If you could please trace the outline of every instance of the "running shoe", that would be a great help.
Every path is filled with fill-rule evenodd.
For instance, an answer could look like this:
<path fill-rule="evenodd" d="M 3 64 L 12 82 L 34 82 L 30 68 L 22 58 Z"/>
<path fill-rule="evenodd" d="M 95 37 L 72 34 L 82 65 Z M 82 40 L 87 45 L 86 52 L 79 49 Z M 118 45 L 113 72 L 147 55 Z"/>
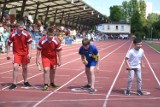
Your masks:
<path fill-rule="evenodd" d="M 48 90 L 48 85 L 44 85 L 43 89 L 41 90 L 46 91 Z"/>
<path fill-rule="evenodd" d="M 31 87 L 33 86 L 28 83 L 30 82 L 24 82 L 24 86 L 27 87 Z"/>
<path fill-rule="evenodd" d="M 13 84 L 8 88 L 11 90 L 13 90 L 17 87 L 15 86 L 17 85 Z"/>
<path fill-rule="evenodd" d="M 96 89 L 90 88 L 89 90 L 89 94 L 94 94 L 96 91 Z"/>
<path fill-rule="evenodd" d="M 143 94 L 141 90 L 137 90 L 137 95 L 142 96 Z"/>
<path fill-rule="evenodd" d="M 53 88 L 56 88 L 61 87 L 57 85 L 53 83 L 52 83 L 49 85 Z"/>
<path fill-rule="evenodd" d="M 91 87 L 88 83 L 87 85 L 80 87 L 83 89 L 87 89 L 91 88 Z"/>
<path fill-rule="evenodd" d="M 130 95 L 130 90 L 125 90 L 124 93 L 127 97 L 128 96 Z"/>

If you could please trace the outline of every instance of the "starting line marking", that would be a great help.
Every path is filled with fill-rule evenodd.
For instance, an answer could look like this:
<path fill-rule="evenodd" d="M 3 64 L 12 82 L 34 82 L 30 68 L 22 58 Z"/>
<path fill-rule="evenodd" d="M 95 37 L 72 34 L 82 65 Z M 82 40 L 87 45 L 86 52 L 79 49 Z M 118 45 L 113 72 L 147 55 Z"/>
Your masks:
<path fill-rule="evenodd" d="M 145 95 L 147 95 L 151 94 L 151 93 L 147 91 L 143 91 L 141 92 Z M 136 91 L 130 91 L 130 93 L 134 94 L 138 94 L 137 93 Z"/>
<path fill-rule="evenodd" d="M 148 91 L 143 91 L 141 92 L 145 95 L 150 95 L 152 93 Z M 136 94 L 137 96 L 137 92 L 132 90 L 130 90 L 131 95 L 132 94 Z M 124 88 L 120 88 L 123 89 L 125 91 L 127 89 Z"/>
<path fill-rule="evenodd" d="M 42 90 L 43 88 L 44 87 L 38 86 L 26 87 L 22 86 L 21 88 L 26 89 L 37 89 Z"/>
<path fill-rule="evenodd" d="M 89 90 L 85 89 L 78 88 L 75 88 L 71 89 L 71 91 L 78 92 L 87 92 Z"/>

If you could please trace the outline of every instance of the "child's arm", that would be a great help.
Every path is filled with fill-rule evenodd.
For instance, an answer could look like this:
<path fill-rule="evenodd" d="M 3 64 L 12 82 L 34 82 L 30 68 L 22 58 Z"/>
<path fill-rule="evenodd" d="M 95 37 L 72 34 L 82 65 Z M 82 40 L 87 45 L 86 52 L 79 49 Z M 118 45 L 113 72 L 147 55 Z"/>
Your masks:
<path fill-rule="evenodd" d="M 98 53 L 97 58 L 97 66 L 96 67 L 97 71 L 99 71 L 99 67 L 100 59 L 100 55 Z"/>
<path fill-rule="evenodd" d="M 142 56 L 141 63 L 141 67 L 145 67 L 144 62 L 144 58 Z"/>
<path fill-rule="evenodd" d="M 60 66 L 61 65 L 61 61 L 62 53 L 60 50 L 57 55 L 58 57 L 58 66 Z"/>
<path fill-rule="evenodd" d="M 128 61 L 129 58 L 126 57 L 125 60 L 126 66 L 127 64 L 127 69 L 132 69 L 130 66 L 129 62 Z"/>
<path fill-rule="evenodd" d="M 88 63 L 88 61 L 87 61 L 85 56 L 83 55 L 81 55 L 81 59 L 83 63 L 83 64 L 87 65 Z"/>

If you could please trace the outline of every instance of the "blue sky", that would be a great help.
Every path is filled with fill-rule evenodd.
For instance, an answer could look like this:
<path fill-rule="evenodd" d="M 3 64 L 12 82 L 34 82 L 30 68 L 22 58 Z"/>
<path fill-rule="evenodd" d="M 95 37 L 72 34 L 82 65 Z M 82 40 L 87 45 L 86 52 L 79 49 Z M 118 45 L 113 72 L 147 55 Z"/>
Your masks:
<path fill-rule="evenodd" d="M 90 6 L 94 8 L 98 11 L 105 15 L 109 16 L 110 12 L 109 8 L 114 5 L 121 5 L 123 1 L 131 1 L 129 0 L 82 0 L 85 2 L 90 5 Z M 160 7 L 159 3 L 160 5 L 160 0 L 144 0 L 147 2 L 152 2 L 153 11 L 157 11 L 156 10 L 160 11 Z"/>

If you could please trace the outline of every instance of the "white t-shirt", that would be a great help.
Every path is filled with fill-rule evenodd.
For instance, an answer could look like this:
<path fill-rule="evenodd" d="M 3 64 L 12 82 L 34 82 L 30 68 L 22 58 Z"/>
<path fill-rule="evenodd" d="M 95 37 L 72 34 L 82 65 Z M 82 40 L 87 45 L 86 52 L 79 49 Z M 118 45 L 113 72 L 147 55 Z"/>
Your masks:
<path fill-rule="evenodd" d="M 133 49 L 129 50 L 126 56 L 128 59 L 128 61 L 131 67 L 137 68 L 141 68 L 140 64 L 141 62 L 141 60 L 144 55 L 144 51 L 141 47 L 139 50 L 134 49 L 136 48 L 131 48 Z"/>

